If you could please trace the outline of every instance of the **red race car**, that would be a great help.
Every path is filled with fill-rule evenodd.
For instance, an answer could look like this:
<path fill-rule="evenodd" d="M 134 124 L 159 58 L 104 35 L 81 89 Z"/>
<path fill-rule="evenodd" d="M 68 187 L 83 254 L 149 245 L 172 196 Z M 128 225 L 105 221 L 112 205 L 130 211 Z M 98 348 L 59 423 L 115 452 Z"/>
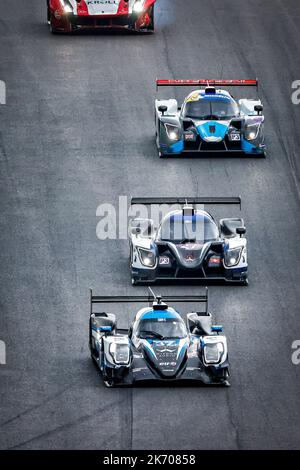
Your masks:
<path fill-rule="evenodd" d="M 48 21 L 51 33 L 68 33 L 85 29 L 98 29 L 121 28 L 137 32 L 144 32 L 148 33 L 154 31 L 154 5 L 157 0 L 47 0 L 47 9 Z"/>

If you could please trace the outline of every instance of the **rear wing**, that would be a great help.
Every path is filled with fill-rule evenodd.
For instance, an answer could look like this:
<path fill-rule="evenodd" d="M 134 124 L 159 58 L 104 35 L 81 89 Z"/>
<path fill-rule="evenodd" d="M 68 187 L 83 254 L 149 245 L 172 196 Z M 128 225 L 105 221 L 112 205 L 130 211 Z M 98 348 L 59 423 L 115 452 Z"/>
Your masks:
<path fill-rule="evenodd" d="M 148 295 L 133 295 L 111 296 L 103 296 L 93 295 L 93 291 L 94 290 L 90 289 L 90 314 L 94 313 L 93 312 L 93 304 L 102 304 L 135 303 L 141 303 L 148 304 L 149 307 L 154 303 L 160 304 L 161 302 L 178 303 L 205 303 L 205 313 L 208 314 L 208 289 L 206 286 L 204 294 L 192 295 L 173 295 L 169 296 L 165 295 L 164 296 L 156 295 L 149 287 L 149 291 Z"/>
<path fill-rule="evenodd" d="M 195 204 L 212 205 L 237 205 L 241 208 L 241 197 L 239 196 L 237 197 L 153 197 L 147 198 L 143 197 L 139 198 L 131 198 L 131 205 L 154 205 L 167 204 L 171 205 L 176 204 L 181 205 L 188 204 L 197 205 Z"/>
<path fill-rule="evenodd" d="M 190 86 L 194 87 L 199 86 L 203 86 L 207 87 L 212 86 L 217 86 L 224 87 L 229 86 L 236 87 L 240 86 L 247 87 L 256 87 L 258 90 L 258 79 L 244 80 L 221 80 L 223 79 L 217 80 L 206 80 L 202 79 L 198 80 L 164 80 L 156 79 L 156 88 L 163 87 L 186 87 Z"/>

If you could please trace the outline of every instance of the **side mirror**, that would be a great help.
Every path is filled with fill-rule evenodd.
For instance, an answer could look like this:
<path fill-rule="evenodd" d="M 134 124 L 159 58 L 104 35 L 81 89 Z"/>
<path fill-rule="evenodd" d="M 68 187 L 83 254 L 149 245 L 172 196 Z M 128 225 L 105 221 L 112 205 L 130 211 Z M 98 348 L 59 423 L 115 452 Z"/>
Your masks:
<path fill-rule="evenodd" d="M 246 233 L 246 228 L 244 227 L 238 227 L 236 230 L 236 232 L 239 236 L 240 234 L 240 237 Z"/>
<path fill-rule="evenodd" d="M 259 115 L 262 113 L 263 109 L 263 105 L 259 104 L 260 105 L 256 105 L 255 104 L 254 109 L 257 113 Z"/>
<path fill-rule="evenodd" d="M 158 108 L 158 111 L 162 113 L 163 116 L 167 111 L 168 109 L 168 107 L 164 105 L 160 105 Z"/>

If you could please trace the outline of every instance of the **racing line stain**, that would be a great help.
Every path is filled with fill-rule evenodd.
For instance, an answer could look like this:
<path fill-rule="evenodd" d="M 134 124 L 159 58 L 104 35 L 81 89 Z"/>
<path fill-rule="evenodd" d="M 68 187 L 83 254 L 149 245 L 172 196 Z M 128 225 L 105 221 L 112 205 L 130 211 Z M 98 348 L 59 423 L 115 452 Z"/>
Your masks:
<path fill-rule="evenodd" d="M 7 160 L 7 156 L 5 148 L 3 138 L 1 130 L 0 133 L 0 160 L 4 160 L 5 161 Z"/>
<path fill-rule="evenodd" d="M 96 412 L 95 412 L 81 416 L 78 418 L 67 423 L 33 437 L 32 438 L 14 445 L 14 446 L 9 447 L 8 446 L 6 450 L 10 450 L 17 449 L 33 442 L 42 438 L 48 437 L 52 435 L 70 428 L 78 424 L 80 424 L 89 419 L 101 414 L 101 412 L 106 410 L 107 406 L 97 409 Z M 117 401 L 111 404 L 112 406 L 116 406 L 119 402 Z"/>
<path fill-rule="evenodd" d="M 121 448 L 124 450 L 132 450 L 133 442 L 133 391 L 132 387 L 127 389 L 123 389 L 122 392 L 123 394 L 125 391 L 126 394 L 120 408 L 121 412 L 120 420 L 122 429 L 121 434 Z"/>

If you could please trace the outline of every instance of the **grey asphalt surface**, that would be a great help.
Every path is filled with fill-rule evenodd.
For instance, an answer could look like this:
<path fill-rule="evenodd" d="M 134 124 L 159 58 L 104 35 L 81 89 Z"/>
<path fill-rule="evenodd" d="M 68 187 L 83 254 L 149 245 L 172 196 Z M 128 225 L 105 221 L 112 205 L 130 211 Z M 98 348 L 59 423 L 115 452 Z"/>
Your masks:
<path fill-rule="evenodd" d="M 291 82 L 300 78 L 300 5 L 298 0 L 159 0 L 156 4 L 156 35 L 89 34 L 70 36 L 51 36 L 47 28 L 44 1 L 1 0 L 0 37 L 0 78 L 7 84 L 7 106 L 0 106 L 0 338 L 7 344 L 7 366 L 0 366 L 0 449 L 295 449 L 300 447 L 300 367 L 291 363 L 291 343 L 300 338 L 299 285 L 299 147 L 300 106 L 291 104 Z M 250 272 L 250 287 L 211 286 L 210 306 L 217 323 L 222 323 L 229 342 L 231 366 L 231 387 L 227 389 L 195 387 L 147 387 L 106 389 L 90 359 L 87 344 L 90 285 L 99 293 L 114 294 L 143 293 L 144 287 L 133 288 L 130 283 L 127 240 L 101 241 L 96 238 L 96 208 L 103 202 L 117 204 L 119 195 L 151 196 L 240 195 L 243 201 L 242 213 L 248 229 Z M 260 79 L 260 94 L 265 106 L 268 155 L 266 159 L 197 157 L 160 160 L 157 156 L 154 139 L 153 104 L 155 97 L 155 78 L 256 78 Z M 198 292 L 198 287 L 180 288 L 163 286 L 159 292 Z M 220 207 L 213 211 L 216 217 L 236 215 L 238 210 Z M 134 312 L 119 311 L 120 326 L 126 327 Z"/>

